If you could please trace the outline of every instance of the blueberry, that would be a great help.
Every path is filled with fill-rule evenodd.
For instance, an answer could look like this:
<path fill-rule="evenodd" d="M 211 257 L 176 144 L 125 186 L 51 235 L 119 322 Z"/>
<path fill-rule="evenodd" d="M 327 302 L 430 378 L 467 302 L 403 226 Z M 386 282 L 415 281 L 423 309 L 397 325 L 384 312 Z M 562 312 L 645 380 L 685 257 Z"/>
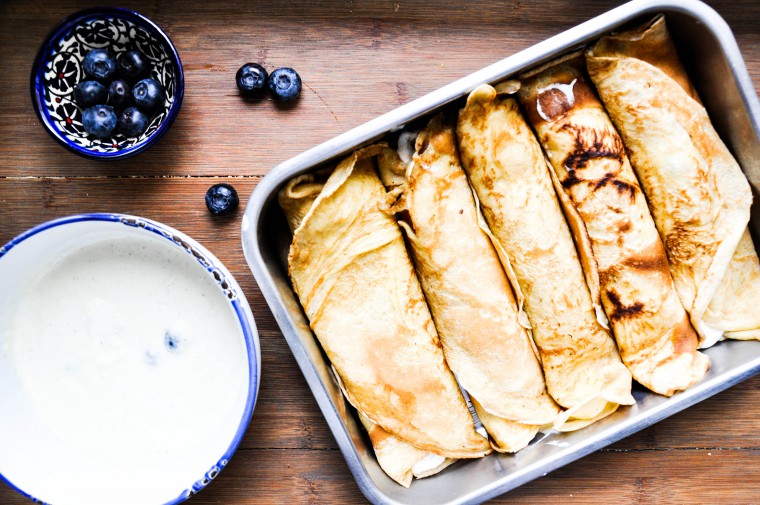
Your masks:
<path fill-rule="evenodd" d="M 92 106 L 84 110 L 82 117 L 82 123 L 85 130 L 90 134 L 99 138 L 105 138 L 110 136 L 115 130 L 117 123 L 117 116 L 115 111 L 110 105 L 100 105 Z"/>
<path fill-rule="evenodd" d="M 83 109 L 93 105 L 106 103 L 108 96 L 108 90 L 100 82 L 89 80 L 87 81 L 83 81 L 76 85 L 74 92 L 74 99 Z"/>
<path fill-rule="evenodd" d="M 138 108 L 149 114 L 153 112 L 164 104 L 165 98 L 164 90 L 159 82 L 152 78 L 146 78 L 135 84 L 132 91 L 135 103 Z"/>
<path fill-rule="evenodd" d="M 221 183 L 211 186 L 207 191 L 205 197 L 206 207 L 215 215 L 222 216 L 230 214 L 238 207 L 239 199 L 236 191 L 233 186 L 225 183 Z"/>
<path fill-rule="evenodd" d="M 300 76 L 291 68 L 286 67 L 279 68 L 272 72 L 269 77 L 268 84 L 270 89 L 276 98 L 282 101 L 290 101 L 295 99 L 299 96 L 302 86 Z"/>
<path fill-rule="evenodd" d="M 132 80 L 132 83 L 136 79 L 146 74 L 150 68 L 147 57 L 139 51 L 135 50 L 131 50 L 118 54 L 116 62 L 119 74 L 125 78 Z"/>
<path fill-rule="evenodd" d="M 106 81 L 112 78 L 116 71 L 116 60 L 113 54 L 109 51 L 105 49 L 93 49 L 87 53 L 82 64 L 85 74 L 92 79 L 102 81 Z"/>
<path fill-rule="evenodd" d="M 122 79 L 112 80 L 108 89 L 109 104 L 118 109 L 122 109 L 132 104 L 132 96 L 131 89 L 128 83 Z"/>
<path fill-rule="evenodd" d="M 265 69 L 260 65 L 256 63 L 247 63 L 238 70 L 236 76 L 236 84 L 242 95 L 251 96 L 257 96 L 262 94 L 266 87 L 268 75 Z"/>
<path fill-rule="evenodd" d="M 129 137 L 139 137 L 147 128 L 149 119 L 147 115 L 135 107 L 128 107 L 122 111 L 118 119 L 118 130 L 126 136 Z"/>

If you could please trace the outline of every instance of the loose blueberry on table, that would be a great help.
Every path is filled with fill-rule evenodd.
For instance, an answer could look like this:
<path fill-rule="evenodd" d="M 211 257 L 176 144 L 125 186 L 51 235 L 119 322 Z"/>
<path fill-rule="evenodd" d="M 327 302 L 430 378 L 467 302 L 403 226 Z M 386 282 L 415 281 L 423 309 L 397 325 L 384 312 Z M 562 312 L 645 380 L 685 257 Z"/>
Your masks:
<path fill-rule="evenodd" d="M 84 129 L 90 134 L 99 138 L 107 138 L 113 133 L 117 125 L 117 116 L 115 111 L 110 105 L 93 105 L 83 111 L 82 122 Z"/>
<path fill-rule="evenodd" d="M 291 101 L 296 99 L 300 93 L 302 85 L 300 77 L 294 69 L 287 67 L 277 69 L 270 74 L 268 82 L 269 87 L 275 98 L 281 101 Z"/>
<path fill-rule="evenodd" d="M 106 103 L 110 92 L 99 82 L 91 80 L 79 82 L 74 89 L 74 99 L 83 109 L 94 105 Z"/>
<path fill-rule="evenodd" d="M 238 207 L 239 203 L 238 195 L 233 186 L 225 183 L 221 183 L 211 186 L 207 191 L 205 197 L 206 207 L 215 215 L 222 216 L 230 214 Z"/>
<path fill-rule="evenodd" d="M 260 96 L 266 90 L 268 75 L 267 71 L 260 65 L 256 63 L 247 63 L 240 68 L 236 74 L 236 84 L 241 93 L 246 96 Z"/>
<path fill-rule="evenodd" d="M 153 78 L 147 78 L 136 83 L 132 91 L 135 103 L 138 108 L 148 113 L 151 113 L 164 103 L 165 95 L 161 84 Z"/>
<path fill-rule="evenodd" d="M 101 81 L 106 81 L 112 78 L 116 72 L 116 59 L 112 53 L 106 49 L 93 49 L 87 53 L 83 61 L 82 66 L 85 74 L 92 79 Z"/>

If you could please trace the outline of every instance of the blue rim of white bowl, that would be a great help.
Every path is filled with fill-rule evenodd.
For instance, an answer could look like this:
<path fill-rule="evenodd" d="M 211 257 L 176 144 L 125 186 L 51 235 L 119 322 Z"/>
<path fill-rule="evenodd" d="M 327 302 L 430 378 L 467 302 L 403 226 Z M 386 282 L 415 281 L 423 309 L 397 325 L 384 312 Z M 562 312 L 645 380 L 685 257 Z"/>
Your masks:
<path fill-rule="evenodd" d="M 65 18 L 47 35 L 36 56 L 32 68 L 30 83 L 30 89 L 34 111 L 47 132 L 57 141 L 71 152 L 92 159 L 104 160 L 128 158 L 146 150 L 162 138 L 178 115 L 184 97 L 184 74 L 180 58 L 176 48 L 166 33 L 152 21 L 138 12 L 118 7 L 89 8 L 75 13 Z M 143 142 L 132 147 L 114 152 L 97 152 L 69 141 L 55 125 L 43 102 L 43 84 L 41 77 L 46 55 L 53 51 L 60 38 L 73 26 L 89 18 L 101 17 L 112 16 L 127 19 L 145 28 L 159 39 L 165 45 L 175 72 L 175 89 L 174 100 L 165 119 L 151 136 Z"/>
<path fill-rule="evenodd" d="M 14 238 L 0 248 L 0 259 L 15 247 L 25 240 L 48 229 L 63 225 L 86 221 L 96 221 L 120 223 L 127 226 L 141 228 L 167 239 L 190 254 L 209 272 L 226 295 L 234 309 L 244 335 L 249 366 L 249 392 L 244 411 L 238 428 L 229 446 L 217 462 L 210 467 L 203 476 L 165 505 L 173 505 L 181 503 L 200 491 L 212 481 L 228 463 L 239 445 L 249 425 L 258 395 L 260 372 L 260 346 L 256 327 L 251 310 L 240 287 L 230 273 L 217 258 L 196 241 L 178 230 L 152 220 L 132 215 L 113 213 L 87 213 L 68 216 L 47 221 L 27 230 Z M 35 502 L 43 505 L 47 503 L 26 492 L 15 485 L 0 472 L 0 479 L 17 492 Z"/>

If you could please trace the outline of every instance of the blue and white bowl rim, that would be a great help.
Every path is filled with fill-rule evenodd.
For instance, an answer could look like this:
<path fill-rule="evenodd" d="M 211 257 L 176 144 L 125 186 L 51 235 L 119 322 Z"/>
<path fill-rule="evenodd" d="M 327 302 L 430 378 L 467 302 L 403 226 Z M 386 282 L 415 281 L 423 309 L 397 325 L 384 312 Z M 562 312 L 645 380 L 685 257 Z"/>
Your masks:
<path fill-rule="evenodd" d="M 186 500 L 209 484 L 227 464 L 242 440 L 252 416 L 258 394 L 260 375 L 260 347 L 257 329 L 250 307 L 240 287 L 230 273 L 215 256 L 196 241 L 178 230 L 153 220 L 127 214 L 113 213 L 88 213 L 67 216 L 44 222 L 31 228 L 12 239 L 0 248 L 0 261 L 10 251 L 25 240 L 51 228 L 79 222 L 94 221 L 120 223 L 126 226 L 141 228 L 165 238 L 190 254 L 211 274 L 215 270 L 222 274 L 222 279 L 226 280 L 234 296 L 228 298 L 238 318 L 244 337 L 249 365 L 248 396 L 241 420 L 237 430 L 228 448 L 215 464 L 199 479 L 173 499 L 163 505 L 176 505 Z M 0 473 L 0 480 L 19 493 L 37 503 L 45 505 L 44 502 L 16 486 Z M 188 249 L 172 237 L 180 239 L 192 247 L 192 251 Z"/>

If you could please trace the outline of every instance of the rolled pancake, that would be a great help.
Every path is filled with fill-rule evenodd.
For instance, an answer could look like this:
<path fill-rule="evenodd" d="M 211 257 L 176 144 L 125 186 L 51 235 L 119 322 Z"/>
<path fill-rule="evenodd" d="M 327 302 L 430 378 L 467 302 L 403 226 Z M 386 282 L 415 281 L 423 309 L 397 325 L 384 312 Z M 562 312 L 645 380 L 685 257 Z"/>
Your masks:
<path fill-rule="evenodd" d="M 432 454 L 418 449 L 411 445 L 402 441 L 381 428 L 359 412 L 359 417 L 367 432 L 379 464 L 385 473 L 398 483 L 407 488 L 411 485 L 413 478 L 422 478 L 434 475 L 454 463 L 456 459 L 435 456 L 431 459 Z M 427 464 L 430 459 L 434 460 L 431 464 Z"/>
<path fill-rule="evenodd" d="M 580 252 L 593 258 L 597 268 L 602 303 L 610 322 L 623 361 L 637 381 L 657 393 L 668 395 L 687 388 L 702 378 L 709 368 L 709 357 L 697 352 L 698 338 L 680 301 L 669 270 L 666 253 L 620 138 L 585 75 L 585 63 L 582 53 L 575 53 L 522 77 L 519 97 L 529 123 L 533 126 L 554 171 L 556 191 L 565 205 L 568 219 L 581 221 L 574 229 L 586 235 L 589 240 L 576 242 L 590 246 Z"/>
<path fill-rule="evenodd" d="M 491 436 L 493 449 L 504 452 L 514 452 L 527 446 L 542 425 L 553 423 L 560 409 L 547 394 L 542 371 L 529 335 L 518 319 L 518 308 L 508 280 L 488 235 L 481 228 L 482 221 L 464 171 L 460 164 L 453 124 L 439 114 L 418 134 L 412 162 L 406 166 L 393 150 L 378 158 L 381 179 L 391 191 L 400 225 L 405 232 L 415 268 L 442 344 L 447 363 L 472 400 L 480 419 Z"/>
<path fill-rule="evenodd" d="M 603 38 L 586 52 L 587 68 L 605 106 L 624 142 L 635 172 L 646 196 L 667 253 L 671 270 L 679 296 L 700 336 L 700 347 L 709 347 L 724 334 L 730 338 L 760 338 L 760 283 L 747 281 L 760 278 L 760 264 L 747 228 L 752 197 L 750 187 L 739 166 L 715 131 L 706 112 L 689 81 L 666 27 L 664 17 L 660 16 L 639 28 Z"/>
<path fill-rule="evenodd" d="M 385 190 L 374 169 L 373 159 L 383 147 L 371 147 L 356 152 L 339 164 L 318 192 L 320 183 L 309 176 L 294 179 L 280 192 L 279 199 L 294 234 L 288 258 L 289 275 L 310 325 L 330 361 L 347 400 L 367 419 L 402 442 L 422 451 L 446 458 L 473 458 L 483 456 L 490 451 L 487 439 L 475 432 L 472 419 L 453 375 L 446 365 L 436 331 L 406 250 L 400 230 L 385 208 Z"/>
<path fill-rule="evenodd" d="M 459 115 L 457 134 L 463 166 L 478 197 L 484 217 L 509 268 L 513 269 L 540 355 L 548 392 L 560 405 L 568 409 L 563 415 L 590 423 L 614 411 L 619 404 L 634 404 L 631 394 L 631 374 L 622 363 L 610 334 L 597 319 L 597 313 L 568 227 L 553 189 L 548 166 L 534 135 L 520 114 L 515 99 L 498 96 L 494 88 L 484 85 L 472 92 Z"/>

